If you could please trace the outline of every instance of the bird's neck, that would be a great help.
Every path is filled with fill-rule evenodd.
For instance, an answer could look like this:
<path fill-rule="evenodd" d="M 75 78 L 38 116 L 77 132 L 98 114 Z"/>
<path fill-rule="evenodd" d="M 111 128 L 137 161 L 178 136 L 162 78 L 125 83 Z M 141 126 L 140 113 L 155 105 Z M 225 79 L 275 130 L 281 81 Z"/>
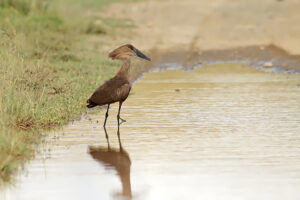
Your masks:
<path fill-rule="evenodd" d="M 128 59 L 124 60 L 123 61 L 122 66 L 116 76 L 119 77 L 120 77 L 124 78 L 129 79 L 130 65 L 130 60 Z"/>

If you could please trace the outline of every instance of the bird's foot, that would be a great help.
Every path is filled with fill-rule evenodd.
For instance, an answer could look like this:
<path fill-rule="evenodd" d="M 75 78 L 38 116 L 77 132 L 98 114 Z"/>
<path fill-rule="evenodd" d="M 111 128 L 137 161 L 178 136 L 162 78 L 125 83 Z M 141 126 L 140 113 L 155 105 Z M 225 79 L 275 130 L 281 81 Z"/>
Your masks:
<path fill-rule="evenodd" d="M 126 120 L 121 118 L 120 116 L 121 124 L 125 122 L 126 122 Z"/>

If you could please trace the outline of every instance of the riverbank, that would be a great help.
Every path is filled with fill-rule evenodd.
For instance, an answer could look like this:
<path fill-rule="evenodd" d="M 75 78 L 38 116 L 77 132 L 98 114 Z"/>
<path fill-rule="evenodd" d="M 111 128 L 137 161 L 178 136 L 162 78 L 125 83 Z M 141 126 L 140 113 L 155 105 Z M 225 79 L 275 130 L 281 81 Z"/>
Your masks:
<path fill-rule="evenodd" d="M 163 50 L 168 50 L 171 48 L 175 48 L 179 49 L 183 48 L 196 49 L 203 51 L 215 49 L 226 49 L 236 47 L 254 46 L 267 45 L 272 44 L 280 47 L 293 55 L 300 55 L 300 49 L 299 45 L 300 39 L 300 28 L 298 24 L 300 17 L 299 11 L 300 7 L 300 2 L 293 0 L 254 0 L 250 2 L 245 0 L 241 1 L 219 0 L 212 2 L 208 0 L 199 1 L 195 0 L 180 1 L 178 0 L 169 0 L 165 1 L 150 1 L 138 3 L 132 3 L 128 4 L 118 3 L 111 5 L 102 15 L 118 18 L 128 18 L 134 21 L 138 28 L 133 39 L 134 43 L 142 48 L 147 48 Z"/>
<path fill-rule="evenodd" d="M 132 3 L 128 4 L 118 3 L 112 5 L 104 12 L 100 15 L 118 18 L 126 18 L 131 19 L 137 26 L 132 42 L 141 48 L 151 50 L 154 55 L 152 56 L 157 63 L 166 62 L 179 62 L 190 66 L 202 63 L 229 61 L 245 62 L 268 68 L 277 68 L 281 71 L 300 72 L 300 27 L 298 23 L 300 19 L 300 2 L 283 0 L 245 1 L 218 0 L 213 2 L 206 0 L 201 1 L 195 0 L 180 1 L 178 0 L 170 0 L 166 1 L 150 1 L 138 3 Z"/>
<path fill-rule="evenodd" d="M 58 127 L 77 117 L 85 109 L 85 102 L 87 98 L 97 86 L 110 77 L 119 69 L 119 63 L 107 59 L 107 46 L 111 47 L 110 41 L 116 38 L 121 30 L 123 37 L 129 34 L 133 27 L 131 21 L 88 15 L 92 9 L 100 11 L 111 2 L 107 1 L 81 1 L 71 0 L 62 2 L 58 1 L 38 1 L 28 0 L 26 1 L 4 1 L 0 3 L 0 33 L 1 37 L 0 54 L 1 61 L 0 76 L 0 183 L 10 181 L 13 173 L 23 165 L 24 161 L 34 156 L 34 150 L 41 141 L 41 133 L 46 131 L 50 128 Z M 95 42 L 94 38 L 102 38 L 106 43 Z"/>

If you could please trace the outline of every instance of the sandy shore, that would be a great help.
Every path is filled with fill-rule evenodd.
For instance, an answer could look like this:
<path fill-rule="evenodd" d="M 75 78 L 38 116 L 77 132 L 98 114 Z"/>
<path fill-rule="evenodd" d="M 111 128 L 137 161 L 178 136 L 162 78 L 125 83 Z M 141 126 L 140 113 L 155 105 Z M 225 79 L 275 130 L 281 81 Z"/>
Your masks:
<path fill-rule="evenodd" d="M 187 52 L 187 56 L 185 60 L 207 52 L 213 53 L 209 57 L 219 52 L 218 59 L 222 59 L 223 50 L 234 49 L 235 56 L 232 55 L 232 51 L 226 53 L 226 59 L 230 53 L 233 59 L 236 57 L 246 60 L 252 54 L 261 55 L 258 60 L 267 62 L 274 61 L 273 65 L 279 65 L 283 68 L 294 71 L 300 71 L 299 62 L 299 57 L 295 56 L 287 57 L 289 54 L 294 55 L 300 55 L 300 1 L 294 0 L 253 0 L 249 1 L 245 0 L 238 1 L 230 0 L 218 0 L 214 1 L 204 0 L 188 0 L 184 1 L 176 0 L 168 0 L 166 1 L 149 1 L 137 3 L 125 3 L 113 4 L 104 13 L 105 16 L 132 20 L 137 26 L 130 40 L 130 42 L 142 49 L 148 49 L 156 52 L 160 52 L 160 54 L 174 52 Z M 127 37 L 122 40 L 118 40 L 117 43 L 124 43 L 129 42 Z M 239 56 L 241 46 L 244 51 Z M 291 59 L 291 64 L 287 64 L 287 59 Z M 281 52 L 279 60 L 277 57 L 279 52 Z M 256 47 L 248 49 L 249 54 L 246 47 Z M 286 66 L 281 66 L 285 63 Z"/>

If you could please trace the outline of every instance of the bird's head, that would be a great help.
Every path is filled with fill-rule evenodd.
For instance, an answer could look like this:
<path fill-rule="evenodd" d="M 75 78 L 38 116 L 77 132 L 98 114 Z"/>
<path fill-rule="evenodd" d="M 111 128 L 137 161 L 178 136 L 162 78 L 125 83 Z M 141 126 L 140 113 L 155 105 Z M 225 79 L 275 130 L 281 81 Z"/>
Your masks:
<path fill-rule="evenodd" d="M 146 60 L 151 61 L 151 59 L 149 58 L 140 51 L 134 47 L 134 46 L 130 44 L 126 44 L 126 45 L 121 46 L 114 50 L 108 56 L 114 60 L 127 60 L 131 58 L 132 57 L 136 57 L 136 56 Z"/>

